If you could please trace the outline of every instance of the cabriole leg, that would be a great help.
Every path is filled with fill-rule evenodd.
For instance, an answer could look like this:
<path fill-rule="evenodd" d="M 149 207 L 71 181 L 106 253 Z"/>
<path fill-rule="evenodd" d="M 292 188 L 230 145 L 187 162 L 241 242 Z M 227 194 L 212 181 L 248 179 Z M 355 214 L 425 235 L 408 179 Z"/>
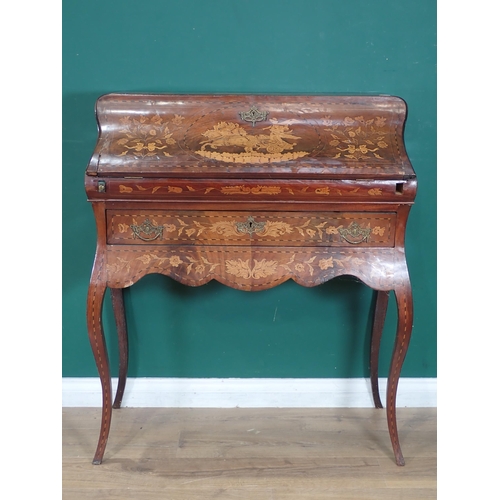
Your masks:
<path fill-rule="evenodd" d="M 111 291 L 112 304 L 116 323 L 119 346 L 119 377 L 117 389 L 113 405 L 113 409 L 120 409 L 126 382 L 128 367 L 128 337 L 123 294 L 123 289 L 119 288 L 112 288 Z"/>
<path fill-rule="evenodd" d="M 376 298 L 371 339 L 370 362 L 370 375 L 372 391 L 374 403 L 376 408 L 383 408 L 380 397 L 378 375 L 379 358 L 380 344 L 388 306 L 389 291 L 376 291 Z"/>
<path fill-rule="evenodd" d="M 396 396 L 398 383 L 402 365 L 406 355 L 411 335 L 413 320 L 413 305 L 411 289 L 409 281 L 394 290 L 396 299 L 398 314 L 398 320 L 396 338 L 390 368 L 387 387 L 387 413 L 388 427 L 397 465 L 403 466 L 405 463 L 400 447 L 396 419 Z"/>
<path fill-rule="evenodd" d="M 93 461 L 93 464 L 101 464 L 109 433 L 112 409 L 111 384 L 111 379 L 109 367 L 109 363 L 102 325 L 102 310 L 103 300 L 106 289 L 105 283 L 91 280 L 88 292 L 87 307 L 87 317 L 88 331 L 90 342 L 97 367 L 101 382 L 103 399 L 102 412 L 101 428 L 97 447 Z"/>

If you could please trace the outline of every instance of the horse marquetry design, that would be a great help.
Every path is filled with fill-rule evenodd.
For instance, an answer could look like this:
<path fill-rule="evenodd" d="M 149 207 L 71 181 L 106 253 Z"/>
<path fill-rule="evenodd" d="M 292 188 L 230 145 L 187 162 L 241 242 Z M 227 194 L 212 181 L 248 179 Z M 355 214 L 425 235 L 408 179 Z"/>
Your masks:
<path fill-rule="evenodd" d="M 282 153 L 293 149 L 297 142 L 288 142 L 301 139 L 294 135 L 288 126 L 275 124 L 264 128 L 269 133 L 263 134 L 250 134 L 237 123 L 220 122 L 201 134 L 207 139 L 200 141 L 201 148 L 195 152 L 202 156 L 228 162 L 253 163 L 262 163 L 295 159 L 306 156 L 308 152 L 302 151 Z"/>

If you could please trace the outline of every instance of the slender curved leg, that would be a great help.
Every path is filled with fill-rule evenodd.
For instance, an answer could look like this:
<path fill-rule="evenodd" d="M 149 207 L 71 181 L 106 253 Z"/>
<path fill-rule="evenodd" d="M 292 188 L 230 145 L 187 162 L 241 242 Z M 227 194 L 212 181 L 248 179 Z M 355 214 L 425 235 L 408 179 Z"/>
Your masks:
<path fill-rule="evenodd" d="M 379 355 L 381 339 L 388 306 L 389 291 L 376 291 L 376 298 L 372 331 L 370 357 L 370 374 L 372 391 L 374 403 L 376 408 L 383 408 L 383 407 L 380 397 L 378 377 Z"/>
<path fill-rule="evenodd" d="M 109 433 L 112 409 L 111 384 L 111 379 L 109 367 L 109 363 L 102 325 L 102 308 L 103 300 L 106 289 L 106 284 L 93 277 L 89 286 L 87 302 L 87 314 L 88 334 L 101 382 L 103 399 L 102 412 L 101 428 L 97 447 L 93 461 L 93 464 L 101 464 Z"/>
<path fill-rule="evenodd" d="M 128 339 L 126 319 L 123 296 L 123 289 L 119 288 L 110 288 L 111 293 L 112 303 L 117 330 L 119 346 L 119 377 L 117 389 L 113 405 L 114 410 L 120 408 L 124 392 L 126 382 L 128 366 Z"/>
<path fill-rule="evenodd" d="M 411 334 L 413 321 L 413 305 L 411 288 L 408 281 L 394 290 L 395 294 L 398 312 L 398 321 L 396 337 L 390 368 L 387 387 L 387 417 L 389 432 L 395 456 L 396 464 L 402 467 L 405 463 L 404 458 L 401 451 L 397 429 L 396 414 L 396 396 L 401 368 L 407 352 Z"/>

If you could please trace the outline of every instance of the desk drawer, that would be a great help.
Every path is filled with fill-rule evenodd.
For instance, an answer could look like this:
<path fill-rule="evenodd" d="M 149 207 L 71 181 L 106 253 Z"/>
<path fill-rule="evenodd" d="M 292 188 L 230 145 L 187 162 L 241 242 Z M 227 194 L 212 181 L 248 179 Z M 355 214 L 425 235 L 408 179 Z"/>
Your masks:
<path fill-rule="evenodd" d="M 107 244 L 148 245 L 223 245 L 246 246 L 250 245 L 271 246 L 283 245 L 290 246 L 356 246 L 393 247 L 396 213 L 336 212 L 268 212 L 228 211 L 224 212 L 198 211 L 184 211 L 178 212 L 155 210 L 139 210 L 135 211 L 117 210 L 107 210 Z"/>

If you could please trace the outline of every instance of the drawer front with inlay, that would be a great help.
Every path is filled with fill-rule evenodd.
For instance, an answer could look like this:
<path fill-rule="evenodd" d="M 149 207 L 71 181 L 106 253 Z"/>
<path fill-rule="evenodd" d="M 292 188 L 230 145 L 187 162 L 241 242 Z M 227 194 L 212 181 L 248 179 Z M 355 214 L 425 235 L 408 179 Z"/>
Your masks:
<path fill-rule="evenodd" d="M 223 245 L 246 246 L 250 245 L 271 246 L 355 246 L 394 247 L 394 238 L 396 214 L 388 212 L 375 213 L 357 212 L 257 212 L 230 211 L 218 212 L 142 210 L 131 211 L 121 210 L 107 210 L 107 244 L 146 245 Z"/>

